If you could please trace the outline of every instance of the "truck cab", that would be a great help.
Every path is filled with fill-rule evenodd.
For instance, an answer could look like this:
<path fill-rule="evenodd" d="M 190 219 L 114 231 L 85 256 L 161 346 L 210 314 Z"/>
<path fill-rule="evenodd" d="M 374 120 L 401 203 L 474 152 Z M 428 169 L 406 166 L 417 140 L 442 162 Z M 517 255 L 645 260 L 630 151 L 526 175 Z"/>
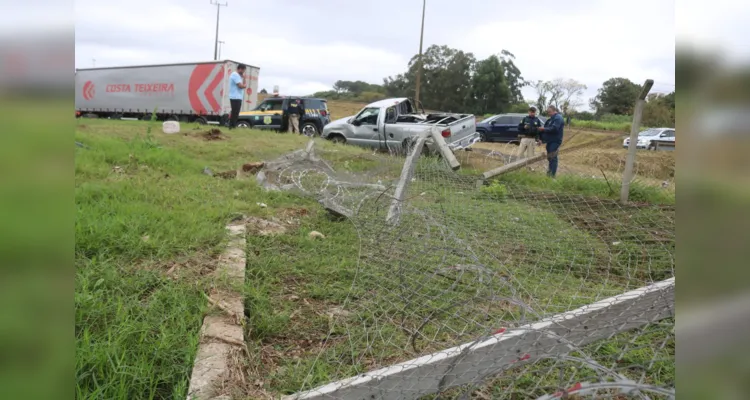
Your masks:
<path fill-rule="evenodd" d="M 319 136 L 323 129 L 330 121 L 330 114 L 328 110 L 327 102 L 325 99 L 305 97 L 285 96 L 283 97 L 273 97 L 267 98 L 260 103 L 252 110 L 240 113 L 238 120 L 237 126 L 245 128 L 266 129 L 284 132 L 288 130 L 286 114 L 289 102 L 295 99 L 299 100 L 302 104 L 305 111 L 304 115 L 300 116 L 299 126 L 301 133 L 307 136 Z"/>

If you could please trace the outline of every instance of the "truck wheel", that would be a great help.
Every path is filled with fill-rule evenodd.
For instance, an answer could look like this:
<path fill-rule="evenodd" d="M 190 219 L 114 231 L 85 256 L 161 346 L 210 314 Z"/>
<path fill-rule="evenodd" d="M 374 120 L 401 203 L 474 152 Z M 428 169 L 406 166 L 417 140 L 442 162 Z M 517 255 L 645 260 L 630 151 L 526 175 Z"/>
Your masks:
<path fill-rule="evenodd" d="M 83 115 L 84 118 L 88 118 L 93 119 L 98 118 L 98 115 L 93 113 L 88 113 Z"/>
<path fill-rule="evenodd" d="M 486 133 L 480 131 L 479 134 L 479 141 L 482 142 L 487 142 L 487 140 Z"/>
<path fill-rule="evenodd" d="M 202 117 L 199 117 L 195 119 L 194 122 L 199 124 L 200 125 L 206 125 L 208 123 L 206 119 Z"/>
<path fill-rule="evenodd" d="M 164 120 L 167 121 L 172 121 L 179 122 L 179 118 L 178 117 L 174 115 L 170 115 Z"/>
<path fill-rule="evenodd" d="M 236 127 L 239 128 L 243 128 L 247 129 L 251 128 L 251 126 L 249 122 L 245 121 L 238 121 Z"/>
<path fill-rule="evenodd" d="M 346 142 L 346 138 L 341 135 L 337 134 L 332 136 L 331 136 L 330 140 L 334 143 L 341 144 L 345 144 Z"/>
<path fill-rule="evenodd" d="M 301 133 L 307 137 L 311 137 L 318 136 L 319 134 L 318 130 L 315 124 L 311 122 L 305 122 L 300 129 Z"/>

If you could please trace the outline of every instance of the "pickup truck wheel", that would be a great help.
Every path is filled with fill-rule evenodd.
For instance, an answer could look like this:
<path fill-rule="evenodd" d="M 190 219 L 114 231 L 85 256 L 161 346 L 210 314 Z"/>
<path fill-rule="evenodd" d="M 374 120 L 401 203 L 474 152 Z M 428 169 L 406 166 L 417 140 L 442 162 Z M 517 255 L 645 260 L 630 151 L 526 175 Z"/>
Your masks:
<path fill-rule="evenodd" d="M 342 136 L 337 134 L 332 136 L 331 136 L 330 140 L 334 143 L 340 144 L 344 144 L 346 143 L 346 139 Z"/>
<path fill-rule="evenodd" d="M 310 137 L 318 136 L 319 134 L 318 130 L 315 124 L 311 122 L 307 122 L 302 125 L 300 129 L 301 133 L 305 136 Z"/>
<path fill-rule="evenodd" d="M 238 121 L 236 125 L 237 128 L 251 128 L 251 126 L 249 122 L 245 121 Z"/>
<path fill-rule="evenodd" d="M 655 151 L 656 150 L 656 146 L 654 142 L 650 142 L 649 146 L 648 146 L 647 150 L 651 151 Z"/>
<path fill-rule="evenodd" d="M 487 142 L 486 132 L 479 132 L 479 141 L 482 142 Z"/>

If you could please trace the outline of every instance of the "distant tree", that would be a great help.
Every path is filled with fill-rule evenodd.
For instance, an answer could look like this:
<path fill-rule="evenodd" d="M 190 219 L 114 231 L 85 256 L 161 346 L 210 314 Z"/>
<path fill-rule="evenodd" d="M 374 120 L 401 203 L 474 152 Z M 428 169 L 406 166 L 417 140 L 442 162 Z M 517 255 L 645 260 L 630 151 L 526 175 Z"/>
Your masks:
<path fill-rule="evenodd" d="M 602 86 L 598 91 L 597 96 L 590 100 L 590 104 L 591 108 L 595 109 L 597 115 L 602 115 L 606 113 L 611 113 L 621 115 L 630 115 L 632 113 L 636 98 L 641 89 L 640 85 L 634 83 L 626 78 L 619 77 L 617 78 L 612 78 L 604 82 Z"/>
<path fill-rule="evenodd" d="M 487 113 L 501 113 L 505 112 L 510 108 L 512 91 L 506 81 L 505 71 L 498 56 L 493 55 L 484 60 L 477 62 L 475 68 L 471 81 L 472 83 L 467 104 L 473 113 L 483 115 Z"/>
<path fill-rule="evenodd" d="M 506 50 L 502 50 L 499 57 L 504 72 L 505 82 L 510 91 L 510 101 L 513 103 L 518 103 L 523 102 L 522 88 L 528 84 L 521 75 L 521 72 L 514 63 L 515 57 L 512 53 Z"/>
<path fill-rule="evenodd" d="M 565 114 L 569 113 L 582 104 L 581 100 L 581 96 L 587 88 L 587 86 L 573 79 L 566 79 L 558 78 L 551 81 L 536 81 L 530 85 L 537 91 L 537 98 L 535 103 L 541 112 L 546 112 L 547 106 L 552 105 L 556 106 Z"/>
<path fill-rule="evenodd" d="M 563 114 L 567 114 L 583 104 L 581 97 L 587 88 L 587 86 L 573 79 L 564 80 L 560 79 L 555 81 L 555 85 L 559 85 L 561 92 L 560 98 L 557 106 L 562 110 Z"/>
<path fill-rule="evenodd" d="M 262 94 L 266 94 L 268 93 L 266 89 L 264 88 L 258 93 Z"/>
<path fill-rule="evenodd" d="M 642 123 L 646 126 L 674 127 L 675 121 L 675 96 L 674 91 L 668 94 L 660 93 L 652 93 L 647 97 L 647 101 L 643 111 Z"/>

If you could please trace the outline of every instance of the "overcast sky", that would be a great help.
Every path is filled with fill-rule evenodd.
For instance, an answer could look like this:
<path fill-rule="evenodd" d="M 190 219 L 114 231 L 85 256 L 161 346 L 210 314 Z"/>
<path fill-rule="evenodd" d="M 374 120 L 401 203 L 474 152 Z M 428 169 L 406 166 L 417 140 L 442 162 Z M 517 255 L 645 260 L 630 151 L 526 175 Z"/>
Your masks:
<path fill-rule="evenodd" d="M 560 77 L 576 79 L 588 85 L 584 101 L 595 95 L 602 82 L 611 77 L 626 77 L 639 84 L 648 78 L 655 79 L 654 91 L 667 92 L 674 90 L 675 9 L 673 0 L 630 0 L 623 2 L 596 0 L 572 0 L 535 3 L 479 0 L 428 0 L 423 45 L 442 44 L 474 53 L 477 58 L 484 58 L 505 49 L 515 54 L 517 64 L 526 80 L 548 80 Z M 336 80 L 360 80 L 381 84 L 384 77 L 404 72 L 408 61 L 418 50 L 422 1 L 416 0 L 384 0 L 363 2 L 359 0 L 273 1 L 229 0 L 229 6 L 221 8 L 220 40 L 224 41 L 220 56 L 260 67 L 259 88 L 270 90 L 278 84 L 283 94 L 306 94 L 329 89 Z M 76 67 L 104 66 L 112 66 L 212 60 L 213 56 L 216 8 L 207 0 L 79 0 L 75 2 Z M 528 88 L 523 92 L 527 98 L 535 98 L 533 90 Z"/>

